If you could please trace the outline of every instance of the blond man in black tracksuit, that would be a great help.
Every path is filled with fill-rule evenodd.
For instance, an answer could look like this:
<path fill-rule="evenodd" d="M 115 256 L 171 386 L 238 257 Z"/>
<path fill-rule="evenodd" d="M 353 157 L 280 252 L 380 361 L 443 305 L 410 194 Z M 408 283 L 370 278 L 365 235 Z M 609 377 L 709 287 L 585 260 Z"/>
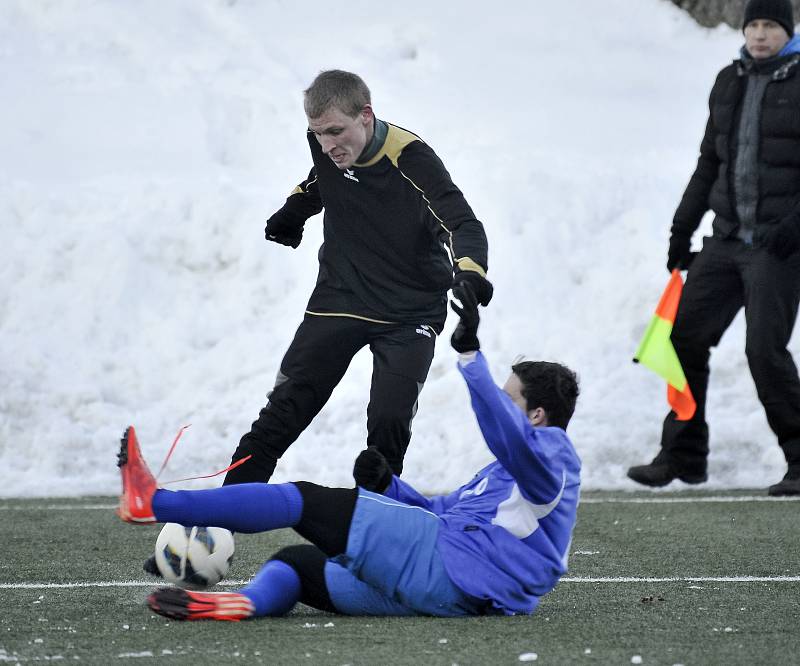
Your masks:
<path fill-rule="evenodd" d="M 307 219 L 324 210 L 324 241 L 319 252 L 319 274 L 302 322 L 284 358 L 267 404 L 232 456 L 235 461 L 252 454 L 251 460 L 228 473 L 225 484 L 269 480 L 278 459 L 324 406 L 357 351 L 368 344 L 374 359 L 367 419 L 367 445 L 378 446 L 397 475 L 402 469 L 418 398 L 432 360 L 435 340 L 445 321 L 447 292 L 454 283 L 470 282 L 484 307 L 492 297 L 492 286 L 486 278 L 487 246 L 485 231 L 434 151 L 415 134 L 375 118 L 367 85 L 355 74 L 335 70 L 321 73 L 305 93 L 305 109 L 309 124 L 308 138 L 314 165 L 307 179 L 295 188 L 282 208 L 267 221 L 266 240 L 297 248 Z"/>

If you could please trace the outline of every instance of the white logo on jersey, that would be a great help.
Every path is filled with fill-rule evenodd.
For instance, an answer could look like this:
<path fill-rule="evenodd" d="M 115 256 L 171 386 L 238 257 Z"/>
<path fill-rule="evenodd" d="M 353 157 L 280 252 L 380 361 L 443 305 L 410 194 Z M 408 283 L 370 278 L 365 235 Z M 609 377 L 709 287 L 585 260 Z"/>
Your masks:
<path fill-rule="evenodd" d="M 354 171 L 350 169 L 345 169 L 345 172 L 343 173 L 344 177 L 349 179 L 355 182 L 360 182 L 358 178 L 354 175 Z"/>
<path fill-rule="evenodd" d="M 516 482 L 509 497 L 498 505 L 497 512 L 492 524 L 499 525 L 520 539 L 525 539 L 538 529 L 540 520 L 544 518 L 552 512 L 562 498 L 566 482 L 566 472 L 562 470 L 562 483 L 558 494 L 550 503 L 542 505 L 534 504 L 523 497 Z"/>
<path fill-rule="evenodd" d="M 472 495 L 479 496 L 483 494 L 488 484 L 488 477 L 484 477 L 473 489 L 469 489 L 464 491 L 460 494 L 459 499 L 463 499 L 464 497 Z"/>
<path fill-rule="evenodd" d="M 431 337 L 431 333 L 427 330 L 424 328 L 419 327 L 415 329 L 416 334 L 417 333 L 423 335 L 429 338 Z"/>

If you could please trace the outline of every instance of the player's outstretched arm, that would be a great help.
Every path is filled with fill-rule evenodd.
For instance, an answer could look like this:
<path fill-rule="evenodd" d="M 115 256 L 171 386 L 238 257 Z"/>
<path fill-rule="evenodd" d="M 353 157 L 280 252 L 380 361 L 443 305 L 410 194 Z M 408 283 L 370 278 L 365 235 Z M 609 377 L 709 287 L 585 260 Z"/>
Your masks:
<path fill-rule="evenodd" d="M 472 361 L 465 365 L 459 363 L 459 368 L 468 386 L 473 410 L 486 443 L 499 462 L 511 473 L 530 498 L 536 501 L 550 501 L 560 491 L 563 469 L 554 467 L 541 448 L 542 439 L 551 436 L 564 436 L 557 429 L 545 428 L 533 428 L 526 415 L 494 381 L 484 357 L 479 350 Z"/>
<path fill-rule="evenodd" d="M 493 381 L 484 357 L 481 353 L 477 332 L 480 321 L 477 296 L 469 283 L 463 283 L 454 288 L 453 293 L 461 302 L 460 306 L 451 301 L 451 307 L 459 315 L 460 320 L 451 338 L 451 346 L 462 355 L 459 364 L 459 368 L 467 383 L 470 393 L 473 409 L 487 445 L 500 462 L 519 482 L 526 489 L 535 487 L 546 499 L 559 491 L 562 471 L 550 468 L 548 459 L 537 450 L 537 434 L 528 421 L 527 416 Z"/>

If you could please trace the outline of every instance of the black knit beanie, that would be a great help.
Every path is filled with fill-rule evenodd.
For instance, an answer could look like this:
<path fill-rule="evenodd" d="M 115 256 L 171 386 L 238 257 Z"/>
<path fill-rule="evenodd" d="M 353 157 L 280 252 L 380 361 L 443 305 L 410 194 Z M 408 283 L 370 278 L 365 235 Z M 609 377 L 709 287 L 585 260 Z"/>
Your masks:
<path fill-rule="evenodd" d="M 769 19 L 774 21 L 781 25 L 787 32 L 791 39 L 794 35 L 794 27 L 793 8 L 790 0 L 749 0 L 746 6 L 743 25 L 743 29 L 752 21 L 758 19 Z"/>

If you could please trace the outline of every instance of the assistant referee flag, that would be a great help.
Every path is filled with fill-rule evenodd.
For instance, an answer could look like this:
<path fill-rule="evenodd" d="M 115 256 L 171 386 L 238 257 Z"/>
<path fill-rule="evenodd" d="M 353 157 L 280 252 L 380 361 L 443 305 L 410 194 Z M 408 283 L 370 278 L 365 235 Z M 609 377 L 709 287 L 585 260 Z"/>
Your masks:
<path fill-rule="evenodd" d="M 696 411 L 696 404 L 670 338 L 683 286 L 683 282 L 679 271 L 675 268 L 662 295 L 652 319 L 644 334 L 633 360 L 645 366 L 666 380 L 668 384 L 667 399 L 670 406 L 677 415 L 677 420 L 690 420 Z"/>

